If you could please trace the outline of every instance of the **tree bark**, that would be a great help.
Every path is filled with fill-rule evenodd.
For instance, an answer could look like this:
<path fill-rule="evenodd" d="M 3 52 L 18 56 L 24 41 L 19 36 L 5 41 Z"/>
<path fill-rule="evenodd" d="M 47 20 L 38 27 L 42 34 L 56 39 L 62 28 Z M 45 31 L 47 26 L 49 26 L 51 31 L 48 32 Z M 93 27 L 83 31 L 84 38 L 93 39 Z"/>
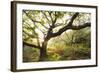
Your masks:
<path fill-rule="evenodd" d="M 45 61 L 47 57 L 47 45 L 48 41 L 44 41 L 42 44 L 42 46 L 40 50 L 40 57 L 39 61 Z"/>

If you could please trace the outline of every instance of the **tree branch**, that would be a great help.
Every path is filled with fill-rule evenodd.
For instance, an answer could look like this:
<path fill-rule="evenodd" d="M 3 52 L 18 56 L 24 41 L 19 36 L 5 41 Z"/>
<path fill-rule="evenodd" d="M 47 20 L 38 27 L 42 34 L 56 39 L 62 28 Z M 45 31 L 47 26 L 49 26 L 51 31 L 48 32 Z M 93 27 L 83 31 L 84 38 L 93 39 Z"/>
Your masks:
<path fill-rule="evenodd" d="M 51 13 L 52 15 L 52 12 L 48 12 L 52 22 L 53 22 L 53 19 Z"/>
<path fill-rule="evenodd" d="M 44 28 L 49 29 L 48 27 L 41 23 L 41 24 Z"/>
<path fill-rule="evenodd" d="M 23 29 L 23 33 L 24 33 L 32 38 L 37 38 L 37 36 L 35 35 L 33 35 L 29 33 L 24 30 Z"/>
<path fill-rule="evenodd" d="M 55 37 L 60 35 L 65 31 L 69 29 L 75 30 L 79 30 L 86 27 L 90 27 L 91 25 L 91 23 L 85 23 L 85 24 L 77 26 L 72 26 L 74 25 L 70 26 L 66 26 L 62 28 L 57 32 L 52 34 L 52 37 Z"/>
<path fill-rule="evenodd" d="M 26 15 L 31 21 L 36 22 L 41 24 L 41 22 L 39 21 L 34 20 L 30 17 L 29 17 L 28 13 L 27 13 L 24 11 L 23 11 Z"/>
<path fill-rule="evenodd" d="M 83 25 L 75 26 L 74 25 L 69 29 L 78 30 L 79 30 L 86 27 L 90 27 L 91 25 L 91 23 L 87 22 L 89 23 L 84 23 Z"/>
<path fill-rule="evenodd" d="M 29 19 L 33 22 L 34 26 L 44 34 L 44 33 L 35 23 L 37 22 L 41 24 L 43 26 L 40 21 L 35 21 L 30 17 L 28 15 L 25 11 L 24 12 Z"/>
<path fill-rule="evenodd" d="M 42 11 L 42 12 L 46 19 L 50 22 L 50 21 L 45 12 Z"/>
<path fill-rule="evenodd" d="M 55 24 L 57 20 L 57 16 L 55 11 L 55 18 L 53 22 L 52 23 L 52 28 L 55 28 Z"/>
<path fill-rule="evenodd" d="M 42 47 L 29 43 L 28 43 L 24 41 L 23 40 L 23 44 L 28 46 L 40 49 Z"/>
<path fill-rule="evenodd" d="M 57 20 L 57 16 L 55 11 L 55 19 L 53 21 L 51 14 L 52 13 L 49 13 L 51 17 L 52 21 L 52 24 L 48 30 L 47 35 L 45 38 L 45 40 L 49 40 L 51 37 L 53 33 L 53 28 L 57 27 L 55 25 L 55 24 Z"/>
<path fill-rule="evenodd" d="M 69 21 L 68 26 L 71 26 L 72 25 L 74 20 L 79 14 L 77 11 L 72 17 L 70 23 Z"/>

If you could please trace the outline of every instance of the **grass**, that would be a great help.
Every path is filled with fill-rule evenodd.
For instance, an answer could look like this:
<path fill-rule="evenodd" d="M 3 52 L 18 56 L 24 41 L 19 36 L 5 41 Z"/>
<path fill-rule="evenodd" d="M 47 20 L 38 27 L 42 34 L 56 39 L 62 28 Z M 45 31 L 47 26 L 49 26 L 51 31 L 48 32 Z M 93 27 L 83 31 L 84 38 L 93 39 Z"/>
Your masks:
<path fill-rule="evenodd" d="M 47 56 L 46 61 L 54 61 L 69 60 L 77 60 L 90 59 L 91 58 L 91 54 L 89 53 L 91 53 L 91 49 L 87 47 L 86 47 L 82 44 L 75 44 L 73 45 L 66 45 L 66 47 L 64 46 L 65 47 L 61 46 L 58 46 L 50 48 L 47 48 L 47 52 L 48 58 Z M 23 57 L 23 62 L 38 62 L 39 58 L 39 52 L 41 52 L 37 49 L 30 47 L 32 48 L 28 48 L 24 50 Z"/>

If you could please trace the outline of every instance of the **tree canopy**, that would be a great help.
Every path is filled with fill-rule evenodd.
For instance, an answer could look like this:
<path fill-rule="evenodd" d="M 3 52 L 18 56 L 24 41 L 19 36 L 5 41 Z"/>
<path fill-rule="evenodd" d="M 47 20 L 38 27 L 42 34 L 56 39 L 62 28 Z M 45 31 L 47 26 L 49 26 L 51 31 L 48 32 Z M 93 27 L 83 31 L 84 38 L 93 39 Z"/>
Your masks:
<path fill-rule="evenodd" d="M 31 37 L 32 39 L 35 38 L 33 39 L 37 41 L 33 41 L 35 42 L 35 44 L 31 44 L 24 42 L 25 44 L 35 47 L 39 48 L 40 47 L 42 42 L 45 40 L 47 40 L 53 37 L 59 36 L 60 35 L 64 32 L 68 30 L 77 30 L 87 27 L 91 25 L 90 18 L 90 14 L 88 13 L 68 12 L 64 12 L 48 11 L 39 11 L 35 10 L 37 11 L 27 10 L 23 10 L 23 35 L 24 35 L 23 37 L 26 41 L 29 38 L 31 42 Z"/>

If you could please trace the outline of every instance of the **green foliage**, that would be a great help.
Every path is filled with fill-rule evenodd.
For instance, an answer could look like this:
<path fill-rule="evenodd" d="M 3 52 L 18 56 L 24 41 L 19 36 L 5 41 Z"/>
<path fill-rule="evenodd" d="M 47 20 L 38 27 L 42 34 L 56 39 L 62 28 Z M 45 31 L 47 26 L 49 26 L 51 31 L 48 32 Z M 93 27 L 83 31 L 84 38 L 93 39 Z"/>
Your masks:
<path fill-rule="evenodd" d="M 83 47 L 82 44 L 76 44 L 71 46 L 70 46 L 65 49 L 63 53 L 62 60 L 74 60 L 85 59 L 89 59 L 91 55 L 90 53 L 90 51 L 91 53 L 90 48 Z M 76 45 L 77 45 L 77 46 L 76 47 Z"/>
<path fill-rule="evenodd" d="M 61 56 L 59 54 L 55 53 L 53 54 L 49 54 L 47 60 L 50 61 L 56 61 L 60 60 Z"/>
<path fill-rule="evenodd" d="M 25 46 L 23 52 L 23 62 L 37 62 L 39 59 L 39 50 L 38 49 L 27 46 Z"/>
<path fill-rule="evenodd" d="M 86 59 L 90 59 L 91 57 L 91 34 L 90 27 L 88 28 L 86 28 L 78 30 L 68 30 L 64 32 L 59 36 L 52 38 L 48 41 L 47 50 L 47 56 L 46 61 L 51 61 L 68 60 L 75 60 Z M 51 26 L 53 30 L 50 32 L 54 33 L 58 31 L 59 31 L 59 29 L 65 26 L 69 23 L 71 18 L 75 13 L 76 12 L 70 12 L 50 11 L 46 11 L 30 10 L 23 10 L 23 21 L 22 25 L 23 29 L 23 41 L 25 41 L 35 45 L 42 46 L 45 36 L 46 37 Z M 27 46 L 25 45 L 23 48 L 23 62 L 35 62 L 39 61 L 40 54 L 40 50 L 36 48 Z M 77 26 L 80 25 L 81 25 L 87 22 L 90 22 L 91 18 L 90 20 L 91 14 L 89 13 L 80 13 L 78 17 L 74 20 L 73 25 Z M 53 22 L 54 21 L 56 22 Z"/>

